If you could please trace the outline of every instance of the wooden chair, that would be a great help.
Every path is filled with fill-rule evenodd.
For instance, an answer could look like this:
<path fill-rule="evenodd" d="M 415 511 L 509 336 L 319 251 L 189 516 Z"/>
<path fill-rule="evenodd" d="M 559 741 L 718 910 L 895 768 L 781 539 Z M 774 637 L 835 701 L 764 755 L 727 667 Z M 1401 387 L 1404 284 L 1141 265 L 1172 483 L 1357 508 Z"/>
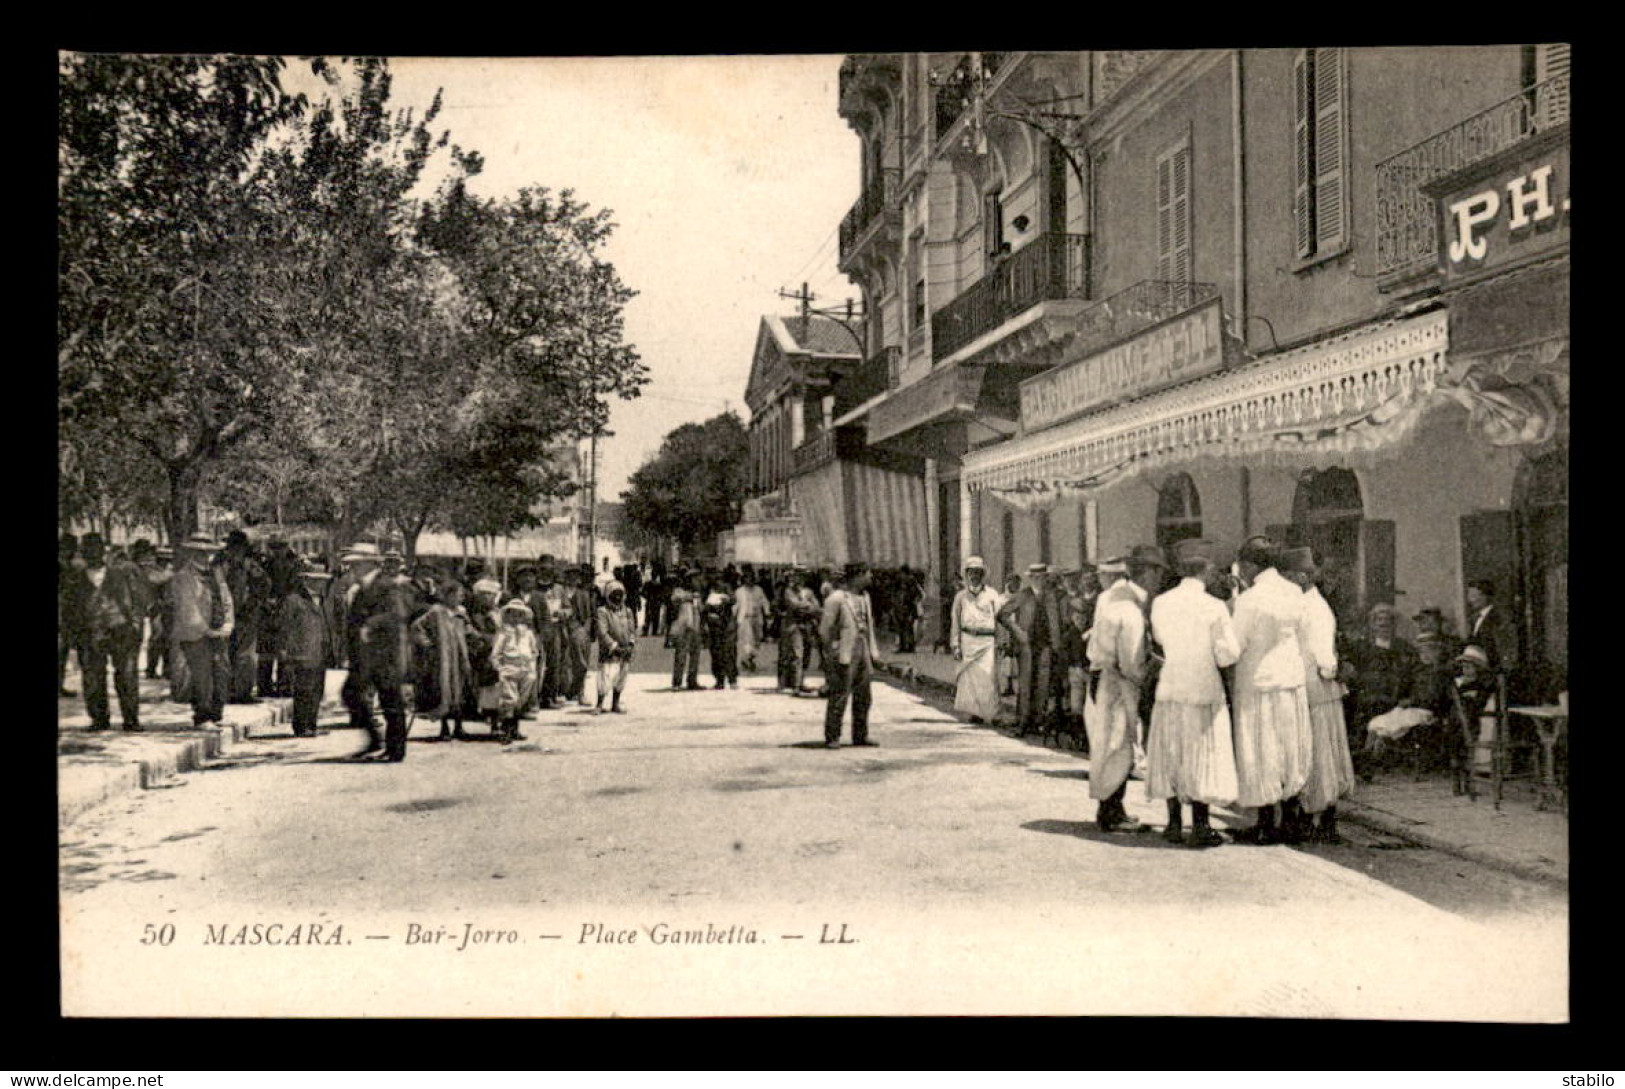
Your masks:
<path fill-rule="evenodd" d="M 1467 731 L 1468 749 L 1466 775 L 1468 797 L 1476 802 L 1478 781 L 1488 780 L 1492 785 L 1494 807 L 1499 810 L 1504 794 L 1504 785 L 1512 780 L 1538 778 L 1540 765 L 1539 744 L 1534 741 L 1516 741 L 1512 738 L 1508 710 L 1506 675 L 1498 672 L 1496 676 L 1493 703 L 1480 714 L 1475 728 Z M 1522 752 L 1530 757 L 1531 770 L 1516 773 L 1512 771 L 1514 757 Z M 1464 717 L 1458 696 L 1452 695 L 1459 714 Z"/>

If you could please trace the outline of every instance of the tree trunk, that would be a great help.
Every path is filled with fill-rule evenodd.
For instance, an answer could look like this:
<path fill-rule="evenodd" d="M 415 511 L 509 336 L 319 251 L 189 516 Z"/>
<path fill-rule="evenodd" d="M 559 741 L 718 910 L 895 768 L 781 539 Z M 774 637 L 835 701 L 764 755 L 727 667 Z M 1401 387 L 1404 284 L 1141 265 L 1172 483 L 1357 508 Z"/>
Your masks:
<path fill-rule="evenodd" d="M 168 489 L 168 503 L 165 515 L 167 531 L 172 545 L 178 545 L 198 530 L 198 504 L 202 471 L 201 462 L 187 462 L 167 465 Z"/>

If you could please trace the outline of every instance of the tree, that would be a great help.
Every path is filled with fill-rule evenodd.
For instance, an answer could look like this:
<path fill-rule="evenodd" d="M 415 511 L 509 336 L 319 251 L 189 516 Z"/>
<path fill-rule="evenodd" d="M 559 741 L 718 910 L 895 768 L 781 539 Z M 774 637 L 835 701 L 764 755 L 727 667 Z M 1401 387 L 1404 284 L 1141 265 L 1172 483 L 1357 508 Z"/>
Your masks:
<path fill-rule="evenodd" d="M 699 543 L 735 525 L 741 514 L 748 481 L 749 445 L 746 428 L 737 414 L 730 411 L 700 423 L 687 423 L 667 434 L 658 453 L 631 476 L 629 490 L 622 493 L 626 522 L 637 531 L 653 537 L 673 539 L 686 554 Z"/>

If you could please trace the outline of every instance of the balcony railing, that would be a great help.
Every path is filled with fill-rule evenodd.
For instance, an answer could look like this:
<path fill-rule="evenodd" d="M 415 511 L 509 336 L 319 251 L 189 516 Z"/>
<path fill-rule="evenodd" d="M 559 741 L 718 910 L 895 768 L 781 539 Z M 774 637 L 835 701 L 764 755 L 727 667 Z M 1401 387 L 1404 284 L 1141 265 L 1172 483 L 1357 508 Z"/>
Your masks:
<path fill-rule="evenodd" d="M 793 474 L 798 475 L 810 472 L 842 457 L 851 457 L 862 447 L 862 438 L 850 428 L 831 428 L 823 431 L 804 442 L 792 451 Z"/>
<path fill-rule="evenodd" d="M 942 359 L 1038 303 L 1048 300 L 1088 297 L 1089 266 L 1088 235 L 1047 233 L 1000 262 L 993 270 L 931 316 L 933 360 Z"/>
<path fill-rule="evenodd" d="M 1082 312 L 1077 318 L 1079 354 L 1090 354 L 1128 339 L 1141 330 L 1178 315 L 1218 296 L 1216 284 L 1146 280 L 1113 295 Z"/>
<path fill-rule="evenodd" d="M 889 345 L 867 358 L 836 385 L 834 411 L 837 416 L 841 416 L 883 392 L 896 386 L 896 379 L 901 363 L 901 348 Z"/>
<path fill-rule="evenodd" d="M 870 182 L 843 220 L 840 227 L 840 259 L 844 262 L 852 252 L 868 228 L 899 199 L 901 172 L 898 168 L 883 168 Z"/>
<path fill-rule="evenodd" d="M 1569 76 L 1563 75 L 1534 86 L 1376 165 L 1377 276 L 1390 285 L 1432 268 L 1437 262 L 1438 240 L 1434 203 L 1422 192 L 1421 185 L 1499 153 L 1532 136 L 1568 122 L 1570 101 Z"/>

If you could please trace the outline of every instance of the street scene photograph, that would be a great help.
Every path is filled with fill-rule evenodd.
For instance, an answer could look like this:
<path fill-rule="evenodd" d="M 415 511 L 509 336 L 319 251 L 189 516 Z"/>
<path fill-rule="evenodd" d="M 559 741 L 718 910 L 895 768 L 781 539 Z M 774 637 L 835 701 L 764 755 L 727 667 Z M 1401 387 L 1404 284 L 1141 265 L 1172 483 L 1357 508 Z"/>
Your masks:
<path fill-rule="evenodd" d="M 59 52 L 57 93 L 58 917 L 63 1017 L 405 1017 L 1124 1016 L 1555 1024 L 1570 1022 L 1568 623 L 1570 45 L 1498 45 L 488 58 Z"/>

